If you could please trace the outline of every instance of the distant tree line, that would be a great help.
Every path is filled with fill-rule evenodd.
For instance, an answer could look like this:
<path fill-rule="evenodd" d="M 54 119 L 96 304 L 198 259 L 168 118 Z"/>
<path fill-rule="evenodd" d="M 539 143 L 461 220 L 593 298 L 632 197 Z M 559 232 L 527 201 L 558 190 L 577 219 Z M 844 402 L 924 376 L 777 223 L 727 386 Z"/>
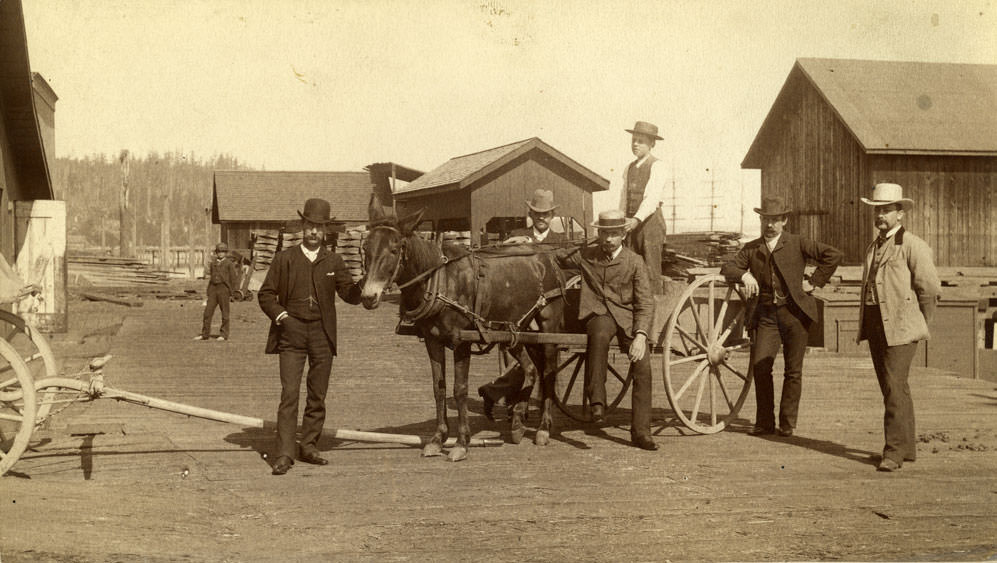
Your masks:
<path fill-rule="evenodd" d="M 77 244 L 89 248 L 110 248 L 123 255 L 134 255 L 134 247 L 163 246 L 204 246 L 217 241 L 217 226 L 211 226 L 212 186 L 214 170 L 252 169 L 226 153 L 202 160 L 192 153 L 170 152 L 163 154 L 152 152 L 139 159 L 123 150 L 119 155 L 109 156 L 100 154 L 79 158 L 58 158 L 51 168 L 55 198 L 67 201 L 67 232 Z M 123 246 L 119 237 L 123 226 L 126 233 Z M 123 209 L 125 192 L 128 205 Z"/>

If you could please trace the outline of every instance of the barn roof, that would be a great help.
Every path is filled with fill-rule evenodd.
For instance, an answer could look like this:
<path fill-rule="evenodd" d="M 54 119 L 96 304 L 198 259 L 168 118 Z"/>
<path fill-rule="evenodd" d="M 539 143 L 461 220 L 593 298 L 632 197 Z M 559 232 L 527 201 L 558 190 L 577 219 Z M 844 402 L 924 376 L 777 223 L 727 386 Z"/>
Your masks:
<path fill-rule="evenodd" d="M 298 213 L 307 199 L 316 197 L 325 199 L 330 202 L 332 214 L 338 221 L 366 221 L 368 217 L 367 207 L 373 188 L 368 172 L 251 171 L 215 171 L 214 178 L 212 218 L 214 222 L 253 221 L 290 221 L 300 219 Z"/>
<path fill-rule="evenodd" d="M 785 114 L 792 111 L 805 85 L 813 86 L 833 109 L 858 142 L 870 154 L 930 154 L 997 155 L 997 65 L 802 58 L 797 60 L 777 98 L 742 163 L 742 168 L 762 168 L 768 148 L 778 133 Z"/>
<path fill-rule="evenodd" d="M 446 189 L 463 189 L 504 165 L 532 150 L 539 150 L 572 169 L 591 182 L 588 191 L 592 192 L 608 189 L 608 181 L 536 137 L 525 140 L 453 158 L 436 168 L 424 174 L 396 192 L 395 196 L 401 200 L 407 195 L 417 195 L 421 192 L 435 188 Z"/>
<path fill-rule="evenodd" d="M 21 0 L 0 1 L 0 106 L 10 141 L 14 165 L 19 181 L 15 187 L 20 191 L 11 193 L 12 200 L 33 200 L 54 199 L 48 166 L 34 104 L 34 97 Z"/>

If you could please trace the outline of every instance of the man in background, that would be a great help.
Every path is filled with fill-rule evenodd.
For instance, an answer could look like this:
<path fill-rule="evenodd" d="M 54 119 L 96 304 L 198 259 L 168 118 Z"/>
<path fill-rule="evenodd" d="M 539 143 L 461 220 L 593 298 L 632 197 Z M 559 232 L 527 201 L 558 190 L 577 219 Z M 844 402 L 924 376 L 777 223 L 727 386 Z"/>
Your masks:
<path fill-rule="evenodd" d="M 201 333 L 193 340 L 210 340 L 210 331 L 216 305 L 221 311 L 221 321 L 220 334 L 217 338 L 218 341 L 225 341 L 229 339 L 230 333 L 230 301 L 232 292 L 237 286 L 238 278 L 234 261 L 228 255 L 229 248 L 225 242 L 219 242 L 214 249 L 214 259 L 207 264 L 206 277 L 208 281 L 206 292 L 207 299 L 204 312 Z"/>

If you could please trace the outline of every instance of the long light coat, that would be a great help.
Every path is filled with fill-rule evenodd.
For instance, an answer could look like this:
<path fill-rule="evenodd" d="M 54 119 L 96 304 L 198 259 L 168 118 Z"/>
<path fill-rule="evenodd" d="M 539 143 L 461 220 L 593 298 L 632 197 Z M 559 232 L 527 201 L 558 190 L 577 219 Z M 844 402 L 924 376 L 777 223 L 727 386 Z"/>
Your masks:
<path fill-rule="evenodd" d="M 874 280 L 867 279 L 877 250 L 875 239 L 867 249 L 864 263 L 861 299 L 865 299 L 869 283 L 875 283 L 888 347 L 929 339 L 927 322 L 932 316 L 941 292 L 941 284 L 933 262 L 932 251 L 925 241 L 910 233 L 901 227 L 893 237 L 885 243 L 887 246 L 880 261 Z M 862 312 L 865 306 L 860 304 L 859 331 L 857 342 L 867 339 L 869 335 L 863 332 Z"/>

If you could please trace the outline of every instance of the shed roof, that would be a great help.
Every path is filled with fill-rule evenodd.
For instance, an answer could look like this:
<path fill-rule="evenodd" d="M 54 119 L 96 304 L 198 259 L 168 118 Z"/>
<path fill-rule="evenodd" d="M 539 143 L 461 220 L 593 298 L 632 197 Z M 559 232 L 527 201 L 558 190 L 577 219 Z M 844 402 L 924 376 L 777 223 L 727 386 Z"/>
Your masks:
<path fill-rule="evenodd" d="M 868 153 L 889 154 L 930 154 L 997 155 L 997 65 L 884 61 L 839 59 L 803 58 L 797 60 L 742 164 L 743 168 L 761 168 L 770 139 L 778 134 L 784 113 L 790 110 L 801 93 L 800 84 L 811 84 L 834 110 L 858 142 Z"/>
<path fill-rule="evenodd" d="M 436 168 L 424 174 L 396 192 L 395 196 L 401 199 L 405 196 L 431 189 L 448 187 L 454 189 L 463 189 L 498 168 L 532 150 L 539 150 L 572 169 L 589 181 L 588 191 L 592 192 L 608 189 L 608 181 L 599 175 L 558 151 L 537 137 L 533 137 L 525 140 L 453 158 Z"/>
<path fill-rule="evenodd" d="M 257 221 L 290 221 L 300 219 L 298 212 L 309 198 L 323 198 L 330 202 L 332 215 L 339 221 L 366 221 L 368 217 L 367 207 L 373 188 L 368 172 L 251 171 L 216 171 L 214 175 L 213 206 L 212 214 L 214 222 Z"/>
<path fill-rule="evenodd" d="M 11 144 L 14 165 L 19 181 L 17 187 L 19 191 L 11 193 L 11 200 L 32 200 L 53 199 L 54 195 L 50 179 L 48 166 L 34 104 L 34 97 L 21 0 L 7 0 L 0 3 L 0 104 Z"/>

